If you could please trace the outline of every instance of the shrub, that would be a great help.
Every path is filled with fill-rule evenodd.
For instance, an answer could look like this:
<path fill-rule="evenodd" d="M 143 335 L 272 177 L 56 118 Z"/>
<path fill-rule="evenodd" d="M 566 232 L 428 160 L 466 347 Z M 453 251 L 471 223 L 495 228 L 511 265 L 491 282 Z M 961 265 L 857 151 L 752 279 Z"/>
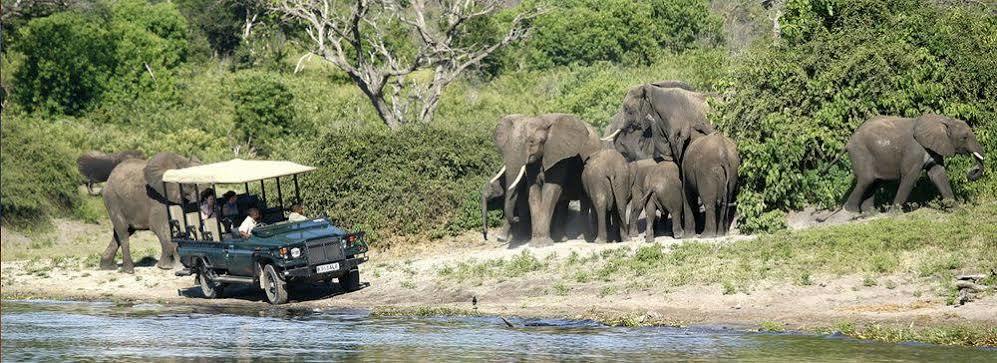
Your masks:
<path fill-rule="evenodd" d="M 622 0 L 601 1 L 593 0 L 572 0 L 554 3 L 551 11 L 535 19 L 533 36 L 524 48 L 528 58 L 527 67 L 541 69 L 561 65 L 581 64 L 586 65 L 601 61 L 606 61 L 631 65 L 644 65 L 652 63 L 668 52 L 678 52 L 693 48 L 698 39 L 708 39 L 714 43 L 720 35 L 720 19 L 710 13 L 708 2 L 699 0 L 668 1 L 664 0 L 637 2 Z"/>
<path fill-rule="evenodd" d="M 790 32 L 787 44 L 759 44 L 748 54 L 736 59 L 730 74 L 730 101 L 716 105 L 715 122 L 736 141 L 743 160 L 740 174 L 744 186 L 739 200 L 748 202 L 739 207 L 746 227 L 763 229 L 766 211 L 800 208 L 807 204 L 836 205 L 851 188 L 850 166 L 844 147 L 852 132 L 863 122 L 874 115 L 917 116 L 927 112 L 936 112 L 963 119 L 973 125 L 980 141 L 989 153 L 997 150 L 997 67 L 993 55 L 997 50 L 997 16 L 968 8 L 943 9 L 924 1 L 885 2 L 862 0 L 848 2 L 830 1 L 831 10 L 798 15 L 788 12 L 789 22 L 795 24 L 792 16 L 809 18 L 798 26 L 812 30 Z M 993 166 L 987 168 L 987 177 L 982 182 L 966 183 L 965 172 L 971 164 L 967 157 L 956 157 L 947 162 L 948 173 L 958 197 L 968 198 L 980 192 L 994 190 Z M 932 186 L 920 191 L 934 198 L 937 194 Z"/>
<path fill-rule="evenodd" d="M 254 146 L 257 150 L 265 155 L 269 152 L 267 143 L 281 136 L 287 135 L 294 126 L 295 111 L 292 105 L 294 96 L 279 78 L 269 73 L 247 71 L 237 75 L 235 90 L 232 94 L 232 100 L 235 105 L 235 124 L 244 142 Z"/>
<path fill-rule="evenodd" d="M 62 140 L 53 138 L 53 126 L 47 125 L 41 119 L 11 118 L 5 116 L 0 133 L 0 142 L 3 146 L 3 151 L 0 155 L 0 207 L 2 207 L 2 219 L 4 223 L 19 222 L 36 222 L 58 212 L 67 211 L 79 204 L 80 200 L 77 188 L 82 178 L 77 172 L 75 163 L 76 155 Z"/>
<path fill-rule="evenodd" d="M 301 161 L 320 168 L 301 180 L 301 190 L 310 210 L 327 212 L 331 219 L 348 226 L 369 231 L 374 240 L 388 236 L 411 235 L 431 236 L 471 229 L 477 226 L 479 209 L 463 207 L 478 204 L 478 191 L 488 176 L 502 164 L 488 133 L 480 130 L 426 126 L 411 126 L 392 132 L 380 127 L 346 128 L 331 131 L 311 142 L 302 143 Z M 455 215 L 469 212 L 471 216 Z"/>

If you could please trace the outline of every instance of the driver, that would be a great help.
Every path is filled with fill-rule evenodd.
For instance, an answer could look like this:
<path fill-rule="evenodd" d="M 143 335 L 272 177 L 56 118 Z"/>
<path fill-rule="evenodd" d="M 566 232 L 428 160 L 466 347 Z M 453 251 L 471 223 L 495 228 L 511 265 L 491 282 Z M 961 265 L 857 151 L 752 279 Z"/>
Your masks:
<path fill-rule="evenodd" d="M 248 210 L 248 216 L 244 219 L 242 223 L 238 229 L 240 236 L 245 239 L 250 237 L 253 229 L 261 218 L 261 214 L 259 208 L 253 207 Z"/>

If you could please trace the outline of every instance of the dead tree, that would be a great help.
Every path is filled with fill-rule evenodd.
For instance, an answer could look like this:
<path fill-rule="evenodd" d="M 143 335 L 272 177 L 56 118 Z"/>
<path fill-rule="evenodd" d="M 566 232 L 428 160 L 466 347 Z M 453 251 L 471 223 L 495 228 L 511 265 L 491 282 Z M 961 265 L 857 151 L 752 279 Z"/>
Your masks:
<path fill-rule="evenodd" d="M 507 24 L 504 33 L 492 40 L 466 44 L 467 25 L 475 19 L 494 15 L 503 6 L 504 0 L 276 0 L 272 8 L 287 19 L 303 23 L 312 44 L 311 52 L 299 59 L 299 63 L 313 53 L 332 63 L 345 72 L 360 89 L 375 109 L 378 115 L 389 128 L 396 129 L 403 124 L 414 122 L 427 123 L 432 119 L 444 89 L 462 73 L 502 47 L 525 37 L 529 34 L 529 20 L 541 13 L 540 9 L 531 9 L 520 12 Z M 409 42 L 414 49 L 401 49 L 390 41 Z M 413 72 L 428 71 L 431 75 L 427 77 L 412 77 Z"/>

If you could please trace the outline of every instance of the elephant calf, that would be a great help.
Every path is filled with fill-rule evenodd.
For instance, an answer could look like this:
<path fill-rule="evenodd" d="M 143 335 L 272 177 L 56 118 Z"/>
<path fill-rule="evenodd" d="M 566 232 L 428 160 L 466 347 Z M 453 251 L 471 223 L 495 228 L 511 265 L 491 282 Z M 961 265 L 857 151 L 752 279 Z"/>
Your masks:
<path fill-rule="evenodd" d="M 940 192 L 944 200 L 950 200 L 954 198 L 944 166 L 944 158 L 957 154 L 972 155 L 978 163 L 968 174 L 970 181 L 982 177 L 984 157 L 983 149 L 969 125 L 964 121 L 933 114 L 927 114 L 917 118 L 878 117 L 868 120 L 855 131 L 845 146 L 852 164 L 855 186 L 843 207 L 846 211 L 859 212 L 871 210 L 873 206 L 874 187 L 877 182 L 887 180 L 900 180 L 899 186 L 893 202 L 895 207 L 905 203 L 922 170 L 926 170 L 930 179 Z"/>
<path fill-rule="evenodd" d="M 611 149 L 604 149 L 593 154 L 585 164 L 582 174 L 582 181 L 583 187 L 591 202 L 592 207 L 597 217 L 597 230 L 596 242 L 608 241 L 607 226 L 613 219 L 619 227 L 620 240 L 625 240 L 629 237 L 629 233 L 626 215 L 626 208 L 627 202 L 630 198 L 630 188 L 631 182 L 628 164 L 623 156 L 618 151 Z"/>
<path fill-rule="evenodd" d="M 632 179 L 631 202 L 629 221 L 629 229 L 632 234 L 636 234 L 637 230 L 636 222 L 642 207 L 646 216 L 645 242 L 654 243 L 654 224 L 657 212 L 662 211 L 662 218 L 667 218 L 671 214 L 672 232 L 673 238 L 682 238 L 684 234 L 682 223 L 683 203 L 683 192 L 679 169 L 677 164 L 669 160 L 659 162 L 649 159 L 630 162 L 629 167 Z"/>

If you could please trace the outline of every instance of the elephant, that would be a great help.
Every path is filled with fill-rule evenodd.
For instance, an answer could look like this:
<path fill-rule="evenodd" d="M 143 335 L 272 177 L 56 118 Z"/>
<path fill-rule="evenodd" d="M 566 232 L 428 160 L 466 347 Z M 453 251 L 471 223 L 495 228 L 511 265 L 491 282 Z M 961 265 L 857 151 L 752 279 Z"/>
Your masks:
<path fill-rule="evenodd" d="M 944 200 L 953 200 L 954 196 L 944 166 L 944 158 L 956 155 L 972 155 L 977 163 L 969 172 L 968 178 L 973 182 L 983 176 L 984 152 L 970 126 L 964 121 L 936 114 L 926 114 L 916 118 L 885 116 L 874 117 L 861 125 L 853 134 L 846 145 L 846 150 L 851 161 L 855 185 L 842 208 L 850 212 L 870 211 L 873 207 L 875 184 L 881 181 L 899 180 L 899 186 L 892 204 L 895 209 L 905 203 L 916 182 L 920 177 L 922 170 L 926 170 L 929 178 L 939 191 Z"/>
<path fill-rule="evenodd" d="M 681 166 L 688 146 L 693 138 L 711 134 L 716 131 L 707 119 L 708 105 L 704 94 L 680 88 L 662 88 L 652 84 L 646 84 L 633 87 L 627 93 L 615 122 L 622 126 L 601 140 L 609 142 L 630 161 L 646 159 L 665 160 L 673 160 L 680 166 L 679 173 L 685 173 Z M 695 231 L 694 218 L 682 216 L 683 228 L 686 231 Z M 682 198 L 686 205 L 682 211 L 692 210 L 691 203 L 697 203 L 696 199 Z M 683 191 L 685 179 L 683 176 Z"/>
<path fill-rule="evenodd" d="M 620 241 L 626 241 L 630 235 L 626 212 L 631 190 L 631 178 L 628 164 L 623 156 L 614 149 L 604 149 L 593 154 L 585 164 L 582 174 L 582 182 L 584 190 L 588 196 L 597 219 L 597 232 L 595 242 L 602 243 L 609 241 L 607 226 L 611 224 L 619 227 Z"/>
<path fill-rule="evenodd" d="M 93 184 L 107 181 L 112 171 L 118 164 L 127 159 L 143 159 L 146 157 L 141 151 L 131 150 L 110 154 L 97 151 L 89 151 L 80 156 L 77 160 L 78 171 L 86 178 L 86 183 L 88 191 L 91 195 L 95 195 L 93 188 Z"/>
<path fill-rule="evenodd" d="M 124 160 L 112 171 L 102 193 L 105 206 L 113 228 L 111 241 L 102 256 L 100 264 L 101 269 L 115 269 L 114 258 L 119 247 L 122 253 L 122 270 L 127 273 L 134 273 L 134 265 L 130 252 L 129 237 L 137 230 L 151 230 L 158 238 L 162 248 L 161 255 L 156 266 L 167 270 L 180 261 L 176 255 L 176 246 L 171 240 L 171 236 L 167 209 L 169 205 L 197 201 L 197 186 L 186 186 L 181 193 L 179 185 L 171 184 L 165 187 L 162 181 L 163 175 L 167 170 L 184 168 L 201 164 L 196 158 L 188 158 L 169 152 L 155 154 L 150 160 L 130 159 Z"/>
<path fill-rule="evenodd" d="M 567 215 L 568 200 L 580 200 L 583 212 L 589 208 L 589 203 L 581 188 L 581 174 L 584 161 L 603 148 L 594 129 L 576 116 L 567 114 L 547 114 L 538 116 L 510 115 L 502 118 L 495 129 L 494 138 L 503 158 L 506 180 L 511 180 L 505 194 L 504 211 L 507 222 L 513 225 L 523 218 L 513 211 L 521 195 L 525 193 L 528 199 L 531 234 L 530 245 L 534 247 L 548 246 L 554 242 L 551 236 L 551 219 Z M 561 228 L 566 223 L 554 223 Z M 520 182 L 525 187 L 520 189 Z"/>
<path fill-rule="evenodd" d="M 504 209 L 502 205 L 504 201 L 506 186 L 507 186 L 504 167 L 491 179 L 485 182 L 482 188 L 481 195 L 482 228 L 483 238 L 487 241 L 488 235 L 487 212 L 492 209 Z M 511 225 L 507 219 L 503 218 L 503 223 L 498 240 L 502 242 L 519 240 L 528 238 L 530 232 L 529 223 L 529 207 L 527 198 L 519 198 L 515 207 L 514 212 L 520 222 Z M 524 188 L 525 184 L 518 187 Z"/>
<path fill-rule="evenodd" d="M 634 235 L 637 231 L 637 220 L 642 207 L 646 216 L 645 242 L 650 243 L 654 242 L 654 226 L 657 212 L 662 211 L 662 218 L 666 218 L 671 215 L 672 234 L 673 238 L 682 238 L 684 234 L 682 218 L 684 193 L 680 177 L 679 167 L 673 160 L 666 160 L 659 162 L 649 159 L 645 159 L 628 163 L 632 179 L 630 221 L 629 231 Z"/>
<path fill-rule="evenodd" d="M 686 156 L 681 163 L 681 168 L 686 201 L 701 200 L 704 208 L 704 220 L 703 237 L 713 237 L 719 235 L 726 235 L 733 218 L 731 208 L 735 203 L 738 184 L 738 171 L 741 160 L 734 142 L 719 132 L 714 132 L 704 136 L 695 131 L 686 151 Z M 694 214 L 690 203 L 684 203 L 685 228 L 691 232 L 690 226 L 695 226 Z"/>

